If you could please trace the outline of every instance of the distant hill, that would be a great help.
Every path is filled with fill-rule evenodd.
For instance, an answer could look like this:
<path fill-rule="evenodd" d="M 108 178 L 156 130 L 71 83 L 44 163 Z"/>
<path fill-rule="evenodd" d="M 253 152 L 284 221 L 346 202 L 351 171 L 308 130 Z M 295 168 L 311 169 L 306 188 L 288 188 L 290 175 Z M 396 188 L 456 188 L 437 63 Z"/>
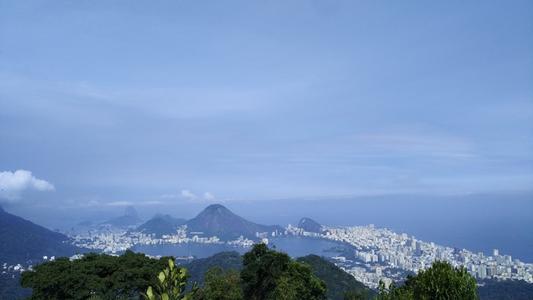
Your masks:
<path fill-rule="evenodd" d="M 84 220 L 86 221 L 79 222 L 79 223 L 75 225 L 78 226 L 88 227 L 93 225 L 93 222 L 88 220 Z"/>
<path fill-rule="evenodd" d="M 184 219 L 175 218 L 169 215 L 156 215 L 145 223 L 137 227 L 136 231 L 145 233 L 146 234 L 154 234 L 159 237 L 170 234 L 175 233 L 178 227 L 187 221 Z"/>
<path fill-rule="evenodd" d="M 22 264 L 28 261 L 40 261 L 43 256 L 70 256 L 81 250 L 71 245 L 67 236 L 50 230 L 7 212 L 0 208 L 0 263 L 6 262 L 9 264 L 21 263 Z"/>
<path fill-rule="evenodd" d="M 314 274 L 325 282 L 328 290 L 328 299 L 337 300 L 343 300 L 345 293 L 350 291 L 364 296 L 362 299 L 370 299 L 375 296 L 375 292 L 371 290 L 363 284 L 359 282 L 353 277 L 332 263 L 316 255 L 310 255 L 304 257 L 298 258 L 297 261 L 305 263 L 310 266 Z M 195 282 L 202 284 L 204 280 L 204 275 L 210 268 L 219 267 L 224 270 L 228 270 L 232 269 L 240 271 L 242 268 L 242 256 L 235 252 L 221 252 L 210 257 L 196 260 L 182 266 L 186 268 L 190 276 L 190 282 Z"/>
<path fill-rule="evenodd" d="M 254 239 L 256 238 L 256 232 L 272 232 L 277 231 L 282 232 L 284 229 L 279 226 L 274 226 L 260 225 L 249 221 L 235 214 L 225 207 L 219 204 L 214 204 L 207 207 L 198 215 L 186 223 L 188 227 L 189 232 L 203 232 L 204 235 L 209 236 L 217 236 L 223 240 L 232 240 L 237 238 L 242 235 L 247 238 Z"/>
<path fill-rule="evenodd" d="M 231 269 L 240 271 L 243 266 L 242 257 L 239 253 L 234 251 L 228 252 L 221 252 L 214 255 L 210 257 L 199 259 L 194 260 L 187 264 L 181 265 L 186 268 L 190 276 L 190 282 L 196 282 L 200 284 L 204 282 L 204 276 L 206 272 L 210 269 L 214 267 L 219 267 L 224 270 L 231 270 Z"/>
<path fill-rule="evenodd" d="M 4 273 L 3 274 L 3 270 L 0 274 L 0 299 L 28 299 L 29 296 L 31 296 L 31 289 L 22 288 L 19 282 L 20 278 L 20 274 L 18 272 L 12 273 L 14 272 Z"/>
<path fill-rule="evenodd" d="M 364 283 L 359 282 L 352 276 L 341 269 L 331 262 L 317 255 L 309 255 L 307 256 L 298 258 L 297 261 L 308 264 L 312 269 L 314 274 L 325 282 L 327 287 L 327 293 L 328 299 L 339 300 L 345 299 L 344 298 L 345 293 L 350 292 L 363 296 L 363 299 L 371 299 L 376 293 L 363 284 Z"/>
<path fill-rule="evenodd" d="M 124 215 L 112 219 L 105 222 L 101 223 L 101 225 L 110 225 L 114 227 L 125 228 L 133 227 L 138 225 L 142 223 L 142 219 L 140 219 L 137 212 L 134 207 L 126 207 Z"/>
<path fill-rule="evenodd" d="M 322 231 L 322 225 L 312 219 L 304 217 L 304 218 L 301 219 L 298 224 L 298 227 L 303 229 L 305 231 L 310 232 L 321 233 Z"/>
<path fill-rule="evenodd" d="M 480 286 L 478 286 L 478 294 L 481 300 L 528 300 L 533 299 L 533 284 L 524 281 L 514 280 L 508 280 L 502 281 L 494 279 L 490 279 L 482 281 Z"/>

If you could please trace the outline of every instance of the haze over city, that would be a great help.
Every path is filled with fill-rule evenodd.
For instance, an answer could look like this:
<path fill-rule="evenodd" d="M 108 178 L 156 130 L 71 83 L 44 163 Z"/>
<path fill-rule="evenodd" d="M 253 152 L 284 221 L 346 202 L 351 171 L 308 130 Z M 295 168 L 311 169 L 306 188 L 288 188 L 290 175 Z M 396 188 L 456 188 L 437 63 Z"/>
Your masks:
<path fill-rule="evenodd" d="M 419 299 L 444 299 L 436 294 L 456 290 L 449 282 L 460 282 L 462 299 L 521 299 L 533 295 L 533 26 L 533 2 L 529 1 L 258 1 L 18 1 L 0 0 L 0 299 L 84 299 L 90 297 L 138 299 L 160 289 L 151 287 L 165 262 L 167 275 L 181 268 L 192 270 L 190 278 L 205 295 L 186 299 L 208 299 L 208 269 L 222 261 L 236 271 L 219 280 L 230 280 L 223 292 L 230 299 L 275 299 L 272 291 L 300 299 L 373 299 L 400 291 Z M 270 254 L 287 274 L 265 281 L 279 285 L 258 292 L 249 286 L 261 265 L 248 265 Z M 424 283 L 424 272 L 437 292 L 424 296 L 408 281 Z M 122 266 L 108 274 L 90 274 L 98 262 Z M 440 271 L 460 279 L 444 280 L 435 286 L 431 273 Z M 180 291 L 173 299 L 184 299 L 188 291 Z"/>

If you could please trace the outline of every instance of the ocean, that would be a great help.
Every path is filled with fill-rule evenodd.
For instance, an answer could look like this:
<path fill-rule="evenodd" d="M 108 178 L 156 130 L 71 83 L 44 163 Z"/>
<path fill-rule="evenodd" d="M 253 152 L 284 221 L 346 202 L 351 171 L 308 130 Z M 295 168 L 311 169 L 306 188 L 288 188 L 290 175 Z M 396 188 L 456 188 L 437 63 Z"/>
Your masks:
<path fill-rule="evenodd" d="M 373 224 L 380 227 L 385 227 L 399 233 L 406 233 L 422 240 L 450 247 L 462 248 L 491 255 L 493 249 L 499 249 L 501 254 L 510 255 L 525 262 L 533 263 L 533 197 L 529 194 L 521 195 L 480 195 L 448 197 L 408 196 L 398 196 L 313 200 L 285 201 L 245 204 L 229 208 L 248 219 L 265 224 L 296 224 L 301 217 L 310 217 L 324 225 L 364 225 Z"/>

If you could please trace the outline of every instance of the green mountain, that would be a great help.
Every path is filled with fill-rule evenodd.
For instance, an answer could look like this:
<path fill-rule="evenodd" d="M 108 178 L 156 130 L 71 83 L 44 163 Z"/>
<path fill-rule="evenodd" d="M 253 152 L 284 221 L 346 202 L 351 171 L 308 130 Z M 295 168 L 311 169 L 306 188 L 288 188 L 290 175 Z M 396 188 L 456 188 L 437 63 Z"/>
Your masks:
<path fill-rule="evenodd" d="M 153 234 L 157 237 L 161 237 L 163 235 L 167 235 L 175 233 L 179 226 L 184 224 L 187 221 L 184 219 L 175 218 L 169 215 L 156 215 L 154 217 L 138 227 L 137 227 L 136 231 L 141 232 L 147 234 Z"/>
<path fill-rule="evenodd" d="M 533 284 L 524 281 L 518 280 L 501 280 L 491 279 L 482 281 L 478 286 L 478 294 L 481 300 L 529 300 L 533 299 Z"/>
<path fill-rule="evenodd" d="M 206 236 L 217 236 L 223 240 L 231 240 L 236 239 L 241 235 L 247 238 L 256 239 L 256 232 L 260 233 L 265 232 L 270 233 L 276 231 L 281 232 L 284 230 L 280 226 L 274 225 L 275 226 L 262 225 L 251 222 L 235 214 L 225 207 L 219 204 L 214 204 L 207 207 L 198 215 L 186 223 L 188 227 L 189 232 L 201 232 Z"/>
<path fill-rule="evenodd" d="M 322 225 L 312 219 L 304 217 L 304 218 L 301 219 L 298 224 L 298 227 L 303 229 L 305 231 L 310 232 L 321 233 L 322 231 Z"/>
<path fill-rule="evenodd" d="M 31 289 L 22 288 L 20 285 L 20 274 L 11 272 L 7 273 L 3 273 L 3 270 L 0 274 L 0 299 L 27 299 L 31 294 Z"/>
<path fill-rule="evenodd" d="M 0 263 L 4 263 L 13 264 L 40 261 L 43 256 L 70 256 L 81 250 L 71 245 L 67 236 L 50 230 L 7 212 L 0 208 Z"/>
<path fill-rule="evenodd" d="M 343 300 L 345 293 L 350 292 L 361 295 L 365 300 L 375 296 L 375 292 L 356 280 L 352 276 L 330 262 L 323 258 L 315 255 L 304 256 L 296 260 L 310 266 L 314 274 L 326 283 L 328 299 L 337 300 Z M 241 270 L 243 266 L 242 263 L 242 256 L 235 252 L 221 252 L 210 257 L 196 260 L 182 266 L 188 269 L 190 277 L 190 282 L 195 282 L 202 284 L 204 280 L 204 275 L 210 268 L 219 267 L 224 270 Z"/>
<path fill-rule="evenodd" d="M 228 252 L 221 252 L 207 258 L 197 259 L 181 266 L 186 267 L 190 277 L 190 282 L 204 283 L 204 274 L 210 269 L 214 267 L 218 267 L 224 270 L 241 270 L 243 266 L 242 257 L 240 254 L 234 251 Z"/>
<path fill-rule="evenodd" d="M 344 299 L 344 295 L 349 292 L 354 294 L 361 295 L 363 299 L 367 299 L 372 298 L 376 293 L 363 284 L 364 283 L 359 282 L 352 276 L 341 269 L 331 262 L 317 255 L 309 255 L 297 259 L 297 261 L 304 263 L 310 266 L 314 274 L 325 282 L 327 287 L 327 293 L 328 299 L 339 300 Z"/>

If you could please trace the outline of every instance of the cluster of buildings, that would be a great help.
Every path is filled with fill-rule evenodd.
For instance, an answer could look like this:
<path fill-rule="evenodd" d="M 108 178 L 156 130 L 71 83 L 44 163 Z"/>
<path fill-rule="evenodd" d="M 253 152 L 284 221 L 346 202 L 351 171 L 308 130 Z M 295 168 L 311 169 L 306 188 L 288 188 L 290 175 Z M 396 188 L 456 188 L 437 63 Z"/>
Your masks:
<path fill-rule="evenodd" d="M 322 232 L 307 232 L 300 228 L 289 225 L 283 233 L 276 234 L 258 233 L 256 237 L 264 243 L 268 244 L 270 235 L 275 236 L 284 234 L 329 240 L 348 245 L 350 250 L 332 258 L 336 264 L 361 282 L 372 288 L 377 288 L 380 281 L 387 284 L 404 280 L 407 275 L 416 273 L 431 266 L 434 261 L 446 261 L 456 267 L 463 266 L 476 278 L 480 280 L 491 278 L 505 280 L 510 279 L 523 280 L 533 284 L 533 264 L 525 263 L 508 255 L 501 255 L 497 249 L 491 255 L 438 245 L 432 242 L 424 242 L 406 234 L 399 234 L 385 228 L 378 228 L 372 225 L 348 227 L 323 227 Z M 122 231 L 91 231 L 73 236 L 74 244 L 80 247 L 97 250 L 107 253 L 118 253 L 137 245 L 179 244 L 184 243 L 217 244 L 225 244 L 235 247 L 250 248 L 256 241 L 241 237 L 231 241 L 222 241 L 217 236 L 206 237 L 200 232 L 188 232 L 186 226 L 182 226 L 173 234 L 159 236 L 140 232 Z"/>
<path fill-rule="evenodd" d="M 349 244 L 353 247 L 353 252 L 343 256 L 334 257 L 335 262 L 358 280 L 373 288 L 377 287 L 381 280 L 386 284 L 395 281 L 403 280 L 408 275 L 430 267 L 433 262 L 437 260 L 446 261 L 455 267 L 463 266 L 476 278 L 480 280 L 490 278 L 523 280 L 533 284 L 533 264 L 523 262 L 508 255 L 500 255 L 499 250 L 494 250 L 493 255 L 487 256 L 482 253 L 476 253 L 463 249 L 459 249 L 442 246 L 431 242 L 424 242 L 406 234 L 399 234 L 384 228 L 377 228 L 369 224 L 369 226 L 343 227 L 326 227 L 323 233 L 303 233 L 293 230 L 287 230 L 292 233 L 322 238 Z"/>
<path fill-rule="evenodd" d="M 322 234 L 317 232 L 310 232 L 306 231 L 302 228 L 289 224 L 286 228 L 285 233 L 285 234 L 289 235 L 293 235 L 306 237 L 310 237 L 321 238 L 322 236 Z"/>
<path fill-rule="evenodd" d="M 239 238 L 233 241 L 228 241 L 227 244 L 233 246 L 247 248 L 251 247 L 256 243 L 252 240 L 250 240 L 241 236 Z M 266 242 L 267 245 L 268 243 L 268 239 L 264 238 L 263 237 L 263 242 L 267 241 Z"/>
<path fill-rule="evenodd" d="M 3 263 L 2 266 L 2 270 L 1 274 L 5 275 L 6 274 L 11 274 L 14 279 L 14 273 L 21 273 L 29 269 L 31 269 L 31 266 L 27 267 L 22 266 L 21 264 L 11 265 L 7 263 Z"/>
<path fill-rule="evenodd" d="M 141 232 L 135 232 L 123 230 L 110 230 L 108 231 L 94 230 L 72 236 L 74 245 L 84 248 L 97 250 L 106 253 L 116 253 L 124 251 L 136 245 L 180 244 L 185 243 L 216 244 L 227 244 L 236 247 L 251 247 L 255 242 L 241 236 L 237 240 L 228 241 L 222 241 L 216 236 L 204 237 L 202 232 L 188 232 L 185 225 L 177 229 L 175 233 L 167 235 L 163 235 L 159 237 L 154 234 L 149 234 Z"/>
<path fill-rule="evenodd" d="M 19 274 L 23 273 L 25 271 L 31 271 L 33 267 L 33 265 L 29 264 L 25 266 L 19 263 L 17 264 L 9 264 L 5 262 L 1 264 L 1 270 L 0 274 L 3 276 L 7 276 L 12 278 L 13 279 Z M 55 256 L 43 256 L 42 258 L 42 262 L 53 261 L 55 261 Z"/>

